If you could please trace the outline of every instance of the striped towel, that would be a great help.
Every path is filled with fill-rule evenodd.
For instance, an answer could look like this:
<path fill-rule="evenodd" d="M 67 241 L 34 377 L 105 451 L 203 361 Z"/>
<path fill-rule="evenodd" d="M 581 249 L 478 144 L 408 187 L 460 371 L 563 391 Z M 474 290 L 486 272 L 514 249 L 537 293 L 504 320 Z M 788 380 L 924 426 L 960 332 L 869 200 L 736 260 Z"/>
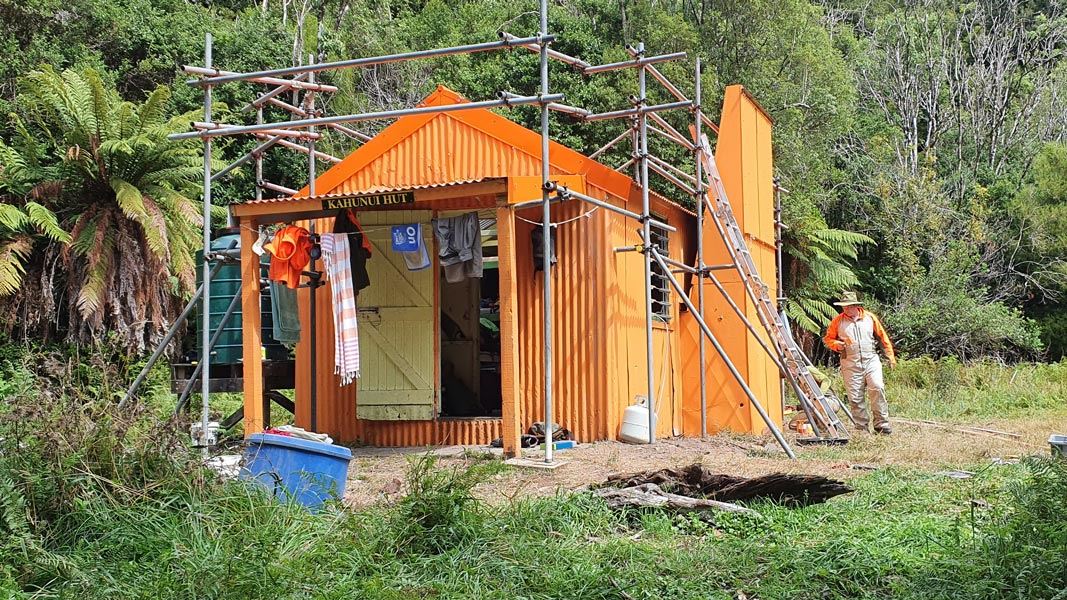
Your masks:
<path fill-rule="evenodd" d="M 328 279 L 331 283 L 335 338 L 335 373 L 341 377 L 341 385 L 347 385 L 360 376 L 360 364 L 358 334 L 356 296 L 353 285 L 350 257 L 350 247 L 348 235 L 324 233 L 320 235 L 322 255 Z"/>

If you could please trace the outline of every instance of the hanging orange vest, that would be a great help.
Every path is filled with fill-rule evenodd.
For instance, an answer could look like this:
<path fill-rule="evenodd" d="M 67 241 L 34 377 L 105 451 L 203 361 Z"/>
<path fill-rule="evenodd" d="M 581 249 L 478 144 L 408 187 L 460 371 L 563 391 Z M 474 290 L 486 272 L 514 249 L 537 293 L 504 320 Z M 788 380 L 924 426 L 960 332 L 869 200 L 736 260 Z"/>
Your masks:
<path fill-rule="evenodd" d="M 312 246 L 307 229 L 290 225 L 279 230 L 275 235 L 272 241 L 263 246 L 272 254 L 268 276 L 270 280 L 284 283 L 287 287 L 294 289 L 298 288 L 303 270 L 310 261 L 310 251 Z"/>

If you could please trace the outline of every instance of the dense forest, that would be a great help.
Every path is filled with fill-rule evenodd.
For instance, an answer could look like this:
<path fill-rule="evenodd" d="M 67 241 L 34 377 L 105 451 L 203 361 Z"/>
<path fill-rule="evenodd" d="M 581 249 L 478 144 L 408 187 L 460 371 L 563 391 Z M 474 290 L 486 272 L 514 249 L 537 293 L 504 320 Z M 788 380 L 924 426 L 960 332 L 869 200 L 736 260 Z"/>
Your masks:
<path fill-rule="evenodd" d="M 789 312 L 799 328 L 817 332 L 833 314 L 831 302 L 843 289 L 858 288 L 876 306 L 903 351 L 912 355 L 1060 359 L 1067 325 L 1067 9 L 1059 0 L 982 0 L 978 2 L 846 0 L 552 0 L 549 28 L 560 36 L 555 48 L 593 63 L 627 59 L 626 45 L 643 41 L 652 53 L 685 51 L 704 60 L 705 109 L 715 118 L 726 84 L 743 83 L 775 119 L 776 176 L 783 187 Z M 536 2 L 501 0 L 225 0 L 0 0 L 0 112 L 0 320 L 9 334 L 34 339 L 87 339 L 107 337 L 137 352 L 152 347 L 195 286 L 193 253 L 199 244 L 200 147 L 164 139 L 198 118 L 201 97 L 179 66 L 202 63 L 204 32 L 214 34 L 214 63 L 225 69 L 247 70 L 493 40 L 503 31 L 530 36 L 537 28 Z M 322 78 L 340 89 L 325 100 L 328 114 L 412 105 L 441 82 L 474 99 L 492 98 L 499 89 L 532 94 L 537 86 L 536 55 L 517 50 L 385 65 L 354 74 L 324 73 Z M 551 86 L 573 104 L 599 111 L 622 108 L 637 88 L 632 72 L 591 79 L 554 63 Z M 617 135 L 619 124 L 578 125 L 564 116 L 552 115 L 554 138 L 587 153 Z M 244 109 L 255 88 L 223 85 L 215 94 L 217 121 L 251 123 L 256 115 Z M 301 157 L 276 150 L 267 156 L 267 178 L 290 187 L 302 186 L 308 177 Z M 243 168 L 216 188 L 219 206 L 252 197 L 253 173 Z M 252 141 L 219 143 L 215 158 L 220 166 L 251 148 Z M 662 70 L 679 82 L 692 80 L 692 61 L 665 65 Z M 320 144 L 339 156 L 353 149 L 353 140 L 337 135 Z M 536 125 L 537 109 L 525 106 L 508 114 L 528 126 Z M 620 164 L 628 150 L 620 149 L 605 161 Z M 270 110 L 267 119 L 284 120 L 286 114 Z"/>

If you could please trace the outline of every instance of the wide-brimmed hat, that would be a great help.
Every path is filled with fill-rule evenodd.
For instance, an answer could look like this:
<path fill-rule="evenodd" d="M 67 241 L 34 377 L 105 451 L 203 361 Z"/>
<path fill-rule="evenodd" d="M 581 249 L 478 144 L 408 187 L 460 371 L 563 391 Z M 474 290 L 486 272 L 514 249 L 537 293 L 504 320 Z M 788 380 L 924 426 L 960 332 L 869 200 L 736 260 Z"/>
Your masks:
<path fill-rule="evenodd" d="M 841 307 L 853 305 L 861 305 L 864 303 L 858 299 L 858 295 L 853 291 L 843 292 L 841 300 L 833 303 L 836 306 L 841 306 Z"/>

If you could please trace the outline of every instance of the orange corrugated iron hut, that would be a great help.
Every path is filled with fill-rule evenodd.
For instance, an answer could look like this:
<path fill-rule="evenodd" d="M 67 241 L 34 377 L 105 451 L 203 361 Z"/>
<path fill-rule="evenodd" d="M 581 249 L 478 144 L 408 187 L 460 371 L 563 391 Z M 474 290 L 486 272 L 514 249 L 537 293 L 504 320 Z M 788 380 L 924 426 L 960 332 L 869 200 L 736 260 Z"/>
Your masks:
<path fill-rule="evenodd" d="M 258 263 L 251 251 L 260 224 L 315 221 L 320 231 L 330 231 L 337 211 L 353 207 L 374 250 L 367 264 L 372 284 L 358 294 L 362 374 L 356 383 L 345 387 L 332 371 L 334 341 L 329 289 L 317 290 L 316 428 L 340 441 L 380 446 L 483 444 L 502 436 L 507 453 L 515 453 L 521 432 L 543 418 L 542 283 L 535 266 L 533 237 L 541 208 L 514 209 L 519 202 L 540 198 L 540 135 L 486 109 L 402 117 L 316 179 L 316 195 L 248 202 L 233 208 L 242 236 L 244 393 L 245 434 L 261 431 L 264 425 Z M 582 442 L 618 438 L 624 409 L 647 395 L 642 254 L 615 250 L 639 243 L 635 223 L 620 215 L 573 200 L 553 205 L 558 263 L 554 267 L 555 420 Z M 727 87 L 715 154 L 727 192 L 771 296 L 776 295 L 771 134 L 771 119 L 740 86 Z M 696 324 L 672 291 L 654 292 L 654 382 L 658 436 L 699 435 L 700 398 Z M 430 220 L 476 211 L 480 216 L 485 267 L 483 278 L 447 284 L 437 267 L 412 272 L 390 247 L 391 225 L 419 223 L 431 257 L 437 256 Z M 706 289 L 708 323 L 775 422 L 782 418 L 777 369 L 717 291 Z M 639 213 L 641 189 L 632 178 L 560 144 L 550 144 L 552 178 L 574 190 Z M 765 426 L 713 349 L 707 360 L 709 429 L 762 432 Z M 653 193 L 650 212 L 678 229 L 659 240 L 664 255 L 692 265 L 695 257 L 696 216 L 689 210 Z M 296 422 L 307 428 L 311 402 L 310 335 L 302 335 L 296 350 Z M 705 263 L 729 263 L 729 256 L 710 219 L 705 220 Z M 753 322 L 759 322 L 735 271 L 720 271 L 720 281 Z M 441 86 L 421 103 L 426 106 L 466 102 L 456 93 Z M 310 291 L 299 290 L 301 324 L 310 324 Z M 697 280 L 688 275 L 681 282 L 695 299 Z"/>

